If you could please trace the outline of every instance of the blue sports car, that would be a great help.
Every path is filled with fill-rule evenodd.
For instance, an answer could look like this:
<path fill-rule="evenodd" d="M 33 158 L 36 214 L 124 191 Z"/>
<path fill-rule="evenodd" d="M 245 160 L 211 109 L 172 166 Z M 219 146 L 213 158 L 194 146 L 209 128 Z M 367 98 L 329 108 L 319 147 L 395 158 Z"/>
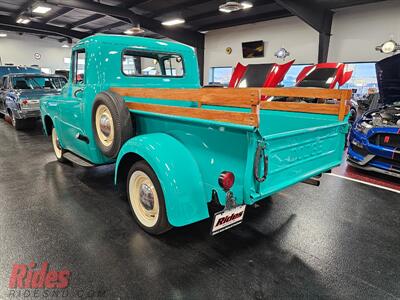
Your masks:
<path fill-rule="evenodd" d="M 350 165 L 367 170 L 379 172 L 400 178 L 400 54 L 381 60 L 376 65 L 377 78 L 378 82 L 380 98 L 378 107 L 365 112 L 354 124 L 351 130 L 349 139 L 348 158 Z"/>

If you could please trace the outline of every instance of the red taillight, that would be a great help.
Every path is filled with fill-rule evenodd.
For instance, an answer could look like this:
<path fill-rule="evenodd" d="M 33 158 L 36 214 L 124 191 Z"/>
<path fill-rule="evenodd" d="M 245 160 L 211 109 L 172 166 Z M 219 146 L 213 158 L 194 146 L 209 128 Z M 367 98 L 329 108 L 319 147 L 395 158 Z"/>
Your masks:
<path fill-rule="evenodd" d="M 223 171 L 220 175 L 218 179 L 218 182 L 221 187 L 225 190 L 227 191 L 232 187 L 234 183 L 235 177 L 233 173 L 228 171 Z"/>
<path fill-rule="evenodd" d="M 23 100 L 20 102 L 24 105 L 27 105 L 28 104 L 28 100 Z"/>

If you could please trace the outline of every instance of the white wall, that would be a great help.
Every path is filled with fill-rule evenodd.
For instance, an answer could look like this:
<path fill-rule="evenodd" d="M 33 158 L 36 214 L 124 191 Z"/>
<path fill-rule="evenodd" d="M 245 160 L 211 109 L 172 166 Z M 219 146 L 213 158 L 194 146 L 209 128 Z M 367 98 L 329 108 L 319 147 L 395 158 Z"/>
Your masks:
<path fill-rule="evenodd" d="M 358 6 L 340 10 L 335 13 L 333 21 L 332 34 L 329 56 L 330 61 L 356 62 L 363 61 L 378 61 L 388 56 L 375 50 L 376 46 L 381 44 L 391 38 L 400 43 L 400 1 L 396 0 L 366 5 Z"/>
<path fill-rule="evenodd" d="M 5 38 L 0 38 L 0 55 L 3 65 L 6 63 L 12 63 L 15 65 L 25 65 L 29 66 L 35 64 L 45 68 L 50 68 L 53 73 L 55 69 L 65 69 L 69 66 L 64 63 L 64 57 L 70 57 L 70 48 L 61 48 L 62 44 L 55 40 L 43 39 L 34 36 L 24 35 L 20 36 L 14 33 L 6 33 L 9 35 Z M 35 59 L 34 54 L 38 52 L 41 56 L 40 60 Z"/>
<path fill-rule="evenodd" d="M 210 67 L 225 66 L 235 66 L 238 61 L 244 64 L 255 63 L 282 62 L 273 55 L 282 46 L 289 50 L 291 56 L 286 59 L 296 58 L 296 63 L 311 63 L 316 61 L 318 56 L 318 34 L 316 31 L 296 17 L 289 18 L 279 19 L 270 21 L 251 24 L 210 31 L 206 34 L 205 45 L 205 74 L 204 82 L 208 83 L 208 71 Z M 261 58 L 243 59 L 242 54 L 242 42 L 254 41 L 257 40 L 264 40 L 265 46 L 265 57 Z M 225 49 L 230 46 L 233 50 L 230 55 L 226 54 Z"/>
<path fill-rule="evenodd" d="M 310 63 L 316 63 L 318 56 L 319 35 L 316 31 L 296 17 L 281 19 L 210 31 L 206 34 L 205 51 L 205 63 L 204 82 L 208 83 L 208 72 L 210 67 L 225 66 L 235 66 L 237 62 L 247 64 L 252 63 L 275 62 L 279 61 L 273 55 L 277 49 L 283 46 L 291 53 L 290 59 L 296 59 L 297 64 Z M 331 40 L 328 60 L 334 62 L 350 62 L 373 61 L 381 60 L 387 56 L 376 51 L 374 48 L 392 37 L 400 44 L 400 1 L 393 0 L 372 4 L 357 6 L 339 10 L 334 15 Z M 242 59 L 241 42 L 260 40 L 264 40 L 266 47 L 265 57 L 254 59 Z M 226 47 L 230 47 L 234 50 L 230 56 L 225 53 Z"/>

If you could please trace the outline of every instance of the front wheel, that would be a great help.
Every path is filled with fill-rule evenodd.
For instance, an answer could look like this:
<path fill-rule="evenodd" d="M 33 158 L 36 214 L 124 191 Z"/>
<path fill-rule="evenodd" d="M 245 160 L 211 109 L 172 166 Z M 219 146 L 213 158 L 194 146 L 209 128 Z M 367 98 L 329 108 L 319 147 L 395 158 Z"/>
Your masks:
<path fill-rule="evenodd" d="M 147 232 L 151 234 L 158 235 L 164 233 L 172 228 L 167 219 L 164 196 L 161 187 L 160 183 L 155 173 L 148 163 L 143 160 L 133 164 L 128 174 L 127 181 L 127 194 L 133 214 L 138 224 Z"/>
<path fill-rule="evenodd" d="M 63 157 L 64 151 L 61 146 L 59 142 L 59 140 L 55 127 L 53 127 L 52 130 L 52 142 L 55 155 L 58 161 L 62 163 L 65 163 L 67 160 Z"/>

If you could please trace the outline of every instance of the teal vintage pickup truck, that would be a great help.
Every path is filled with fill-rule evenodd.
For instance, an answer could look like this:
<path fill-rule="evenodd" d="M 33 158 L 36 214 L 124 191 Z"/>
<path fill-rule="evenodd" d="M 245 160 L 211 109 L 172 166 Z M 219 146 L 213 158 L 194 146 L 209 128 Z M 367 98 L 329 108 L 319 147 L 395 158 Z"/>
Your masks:
<path fill-rule="evenodd" d="M 45 132 L 51 136 L 56 157 L 61 162 L 68 160 L 87 167 L 115 163 L 115 184 L 125 189 L 136 221 L 143 229 L 152 234 L 160 234 L 174 227 L 187 225 L 210 217 L 208 204 L 214 201 L 225 208 L 214 216 L 212 230 L 213 234 L 241 223 L 246 205 L 251 205 L 289 186 L 321 174 L 340 164 L 347 130 L 348 100 L 351 94 L 349 90 L 329 90 L 306 88 L 281 89 L 277 88 L 208 88 L 200 86 L 198 64 L 194 49 L 185 45 L 168 41 L 136 37 L 108 35 L 96 35 L 82 40 L 73 47 L 69 82 L 58 95 L 41 98 L 40 106 Z M 320 99 L 315 103 L 268 101 L 276 97 L 303 97 Z M 329 105 L 322 99 L 329 99 Z"/>

